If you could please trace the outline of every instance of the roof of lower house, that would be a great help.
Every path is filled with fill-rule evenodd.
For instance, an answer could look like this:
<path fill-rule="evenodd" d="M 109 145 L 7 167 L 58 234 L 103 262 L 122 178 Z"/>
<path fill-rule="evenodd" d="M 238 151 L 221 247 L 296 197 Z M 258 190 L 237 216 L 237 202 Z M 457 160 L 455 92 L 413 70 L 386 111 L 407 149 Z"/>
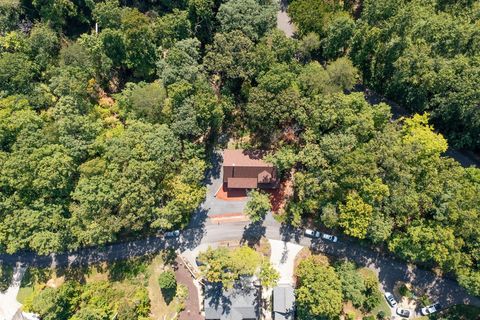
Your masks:
<path fill-rule="evenodd" d="M 265 151 L 257 150 L 247 150 L 239 149 L 231 150 L 233 149 L 224 150 L 223 157 L 223 165 L 226 166 L 256 167 L 273 167 L 273 165 L 268 163 L 262 160 L 265 155 Z"/>
<path fill-rule="evenodd" d="M 231 188 L 246 188 L 248 189 L 253 188 L 257 188 L 258 183 L 257 182 L 257 178 L 230 178 L 232 177 L 228 178 L 228 187 Z"/>
<path fill-rule="evenodd" d="M 254 319 L 259 319 L 258 302 L 258 289 L 250 282 L 249 286 L 244 283 L 240 286 L 239 286 L 226 290 L 225 291 L 221 284 L 206 284 L 205 289 L 205 298 L 204 303 L 205 319 L 235 320 Z"/>
<path fill-rule="evenodd" d="M 274 320 L 288 320 L 293 319 L 294 313 L 295 298 L 294 293 L 294 288 L 290 285 L 281 285 L 273 288 L 273 302 Z"/>

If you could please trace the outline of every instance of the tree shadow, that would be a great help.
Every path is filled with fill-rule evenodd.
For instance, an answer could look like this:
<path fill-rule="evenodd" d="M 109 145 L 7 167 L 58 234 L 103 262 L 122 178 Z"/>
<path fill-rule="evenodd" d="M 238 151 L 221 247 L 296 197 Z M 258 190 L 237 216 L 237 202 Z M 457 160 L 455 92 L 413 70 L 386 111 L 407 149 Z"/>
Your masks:
<path fill-rule="evenodd" d="M 250 247 L 252 247 L 259 244 L 262 237 L 265 236 L 266 228 L 267 227 L 263 226 L 263 221 L 259 221 L 257 222 L 253 222 L 248 225 L 244 227 L 244 231 L 242 237 L 240 241 L 240 244 L 246 244 Z"/>
<path fill-rule="evenodd" d="M 161 292 L 165 302 L 168 305 L 172 302 L 176 295 L 176 287 L 174 288 L 161 288 Z"/>

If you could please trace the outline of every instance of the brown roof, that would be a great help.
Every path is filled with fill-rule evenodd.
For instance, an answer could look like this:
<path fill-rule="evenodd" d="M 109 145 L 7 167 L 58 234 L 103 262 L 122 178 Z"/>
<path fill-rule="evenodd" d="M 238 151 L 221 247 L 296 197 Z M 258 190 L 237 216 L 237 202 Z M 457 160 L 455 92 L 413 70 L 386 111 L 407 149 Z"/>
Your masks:
<path fill-rule="evenodd" d="M 229 177 L 228 180 L 227 184 L 228 188 L 249 188 L 247 189 L 253 188 L 257 188 L 257 178 L 235 178 Z"/>
<path fill-rule="evenodd" d="M 258 174 L 258 182 L 261 183 L 270 183 L 272 180 L 272 174 L 269 172 L 265 170 Z"/>
<path fill-rule="evenodd" d="M 266 152 L 260 151 L 250 151 L 239 149 L 233 150 L 224 150 L 223 157 L 223 166 L 240 166 L 247 167 L 245 166 L 252 167 L 250 166 L 257 167 L 273 167 L 273 165 L 265 162 L 262 159 Z"/>

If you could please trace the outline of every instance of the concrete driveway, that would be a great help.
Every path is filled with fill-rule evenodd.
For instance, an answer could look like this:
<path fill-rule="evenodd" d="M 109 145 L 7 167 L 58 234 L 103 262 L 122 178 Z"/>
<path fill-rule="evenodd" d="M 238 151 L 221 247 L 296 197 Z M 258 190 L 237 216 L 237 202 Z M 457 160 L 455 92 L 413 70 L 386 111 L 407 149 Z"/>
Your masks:
<path fill-rule="evenodd" d="M 288 284 L 293 285 L 293 277 L 295 257 L 299 253 L 303 246 L 296 244 L 288 242 L 277 240 L 268 239 L 270 243 L 271 247 L 271 252 L 270 261 L 275 269 L 279 272 L 280 275 L 279 284 Z"/>

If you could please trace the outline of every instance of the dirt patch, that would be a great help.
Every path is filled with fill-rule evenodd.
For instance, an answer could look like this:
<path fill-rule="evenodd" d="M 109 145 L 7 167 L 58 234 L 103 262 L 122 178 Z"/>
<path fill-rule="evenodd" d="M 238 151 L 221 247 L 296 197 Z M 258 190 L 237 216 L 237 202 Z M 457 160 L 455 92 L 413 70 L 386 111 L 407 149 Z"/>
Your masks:
<path fill-rule="evenodd" d="M 272 212 L 277 215 L 281 215 L 284 214 L 284 209 L 286 204 L 288 200 L 293 194 L 293 182 L 292 178 L 293 174 L 292 172 L 287 178 L 281 181 L 277 189 L 267 190 L 269 194 L 270 201 L 272 206 Z"/>
<path fill-rule="evenodd" d="M 224 183 L 220 189 L 219 187 L 219 189 L 215 195 L 216 198 L 222 200 L 228 201 L 232 201 L 245 200 L 247 197 L 247 193 L 246 189 L 228 189 L 226 184 Z"/>
<path fill-rule="evenodd" d="M 344 303 L 343 308 L 343 314 L 346 315 L 353 315 L 354 319 L 359 320 L 363 319 L 363 315 L 361 311 L 354 307 L 351 301 L 347 301 L 349 302 Z"/>

